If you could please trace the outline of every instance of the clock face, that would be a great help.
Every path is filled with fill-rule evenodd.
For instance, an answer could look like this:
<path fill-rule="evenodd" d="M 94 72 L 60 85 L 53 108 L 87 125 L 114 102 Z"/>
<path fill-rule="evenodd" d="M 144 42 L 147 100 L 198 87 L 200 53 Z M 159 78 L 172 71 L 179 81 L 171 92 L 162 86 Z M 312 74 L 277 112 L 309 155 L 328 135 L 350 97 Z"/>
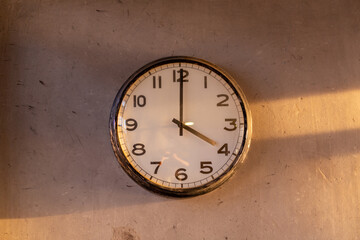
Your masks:
<path fill-rule="evenodd" d="M 122 167 L 140 185 L 155 192 L 175 196 L 191 196 L 205 193 L 217 187 L 230 177 L 236 164 L 243 161 L 250 143 L 251 123 L 250 113 L 244 96 L 234 80 L 214 65 L 199 59 L 184 57 L 170 57 L 155 61 L 145 66 L 132 75 L 122 87 L 115 99 L 110 118 L 110 129 L 114 151 Z"/>

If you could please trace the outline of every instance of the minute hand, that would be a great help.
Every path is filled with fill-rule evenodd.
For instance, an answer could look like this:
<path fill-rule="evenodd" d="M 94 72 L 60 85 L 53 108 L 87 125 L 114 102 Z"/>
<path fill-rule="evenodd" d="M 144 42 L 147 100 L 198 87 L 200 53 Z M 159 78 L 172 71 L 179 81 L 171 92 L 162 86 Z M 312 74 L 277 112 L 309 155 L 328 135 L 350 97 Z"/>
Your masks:
<path fill-rule="evenodd" d="M 198 137 L 212 145 L 215 146 L 217 143 L 213 140 L 200 133 L 192 128 L 188 126 L 174 118 L 173 117 L 172 122 L 176 124 L 180 127 L 182 126 L 183 128 L 184 129 L 188 131 Z"/>

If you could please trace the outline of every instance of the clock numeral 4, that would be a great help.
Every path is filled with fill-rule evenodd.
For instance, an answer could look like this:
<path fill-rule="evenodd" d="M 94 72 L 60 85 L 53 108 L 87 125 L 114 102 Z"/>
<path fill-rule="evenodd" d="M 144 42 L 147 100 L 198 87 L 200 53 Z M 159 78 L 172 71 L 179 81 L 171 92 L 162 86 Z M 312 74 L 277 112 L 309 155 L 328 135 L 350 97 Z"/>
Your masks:
<path fill-rule="evenodd" d="M 229 118 L 231 119 L 225 119 L 225 122 L 229 122 L 230 126 L 234 126 L 231 128 L 225 127 L 223 128 L 227 131 L 232 131 L 236 130 L 237 126 L 236 123 L 237 119 L 233 118 Z"/>
<path fill-rule="evenodd" d="M 126 130 L 130 131 L 134 131 L 137 127 L 138 125 L 136 120 L 134 119 L 129 118 L 129 120 L 128 118 L 125 122 L 126 126 Z"/>
<path fill-rule="evenodd" d="M 176 170 L 175 175 L 176 179 L 180 181 L 185 181 L 188 177 L 189 176 L 185 173 L 186 171 L 186 169 L 182 168 L 178 168 L 180 169 Z"/>
<path fill-rule="evenodd" d="M 226 157 L 230 152 L 228 149 L 228 144 L 226 143 L 216 152 L 219 154 L 225 154 Z"/>
<path fill-rule="evenodd" d="M 162 163 L 161 161 L 154 161 L 149 163 L 152 163 L 150 164 L 157 165 L 154 171 L 154 174 L 157 174 L 160 166 Z"/>
<path fill-rule="evenodd" d="M 134 95 L 133 98 L 134 103 L 133 106 L 135 107 L 139 106 L 140 107 L 144 107 L 146 104 L 146 97 L 143 95 L 138 96 Z"/>
<path fill-rule="evenodd" d="M 145 146 L 144 144 L 138 143 L 136 144 L 134 144 L 133 147 L 132 153 L 135 155 L 140 156 L 145 154 L 146 153 Z"/>
<path fill-rule="evenodd" d="M 213 170 L 212 165 L 211 167 L 212 162 L 210 161 L 202 161 L 204 162 L 200 162 L 200 167 L 202 170 L 201 169 L 200 173 L 207 174 L 211 173 Z"/>
<path fill-rule="evenodd" d="M 223 100 L 221 100 L 218 104 L 217 102 L 217 106 L 228 106 L 230 105 L 226 102 L 229 100 L 229 96 L 225 94 L 218 94 L 217 97 L 219 98 L 223 98 Z"/>

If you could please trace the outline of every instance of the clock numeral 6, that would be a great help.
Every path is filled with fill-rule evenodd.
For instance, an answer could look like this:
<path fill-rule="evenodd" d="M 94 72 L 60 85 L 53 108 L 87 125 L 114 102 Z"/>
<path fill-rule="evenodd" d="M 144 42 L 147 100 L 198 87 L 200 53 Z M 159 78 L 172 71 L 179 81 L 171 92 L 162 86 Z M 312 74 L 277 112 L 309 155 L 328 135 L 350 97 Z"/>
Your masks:
<path fill-rule="evenodd" d="M 154 171 L 154 174 L 157 174 L 160 166 L 162 163 L 161 161 L 154 161 L 149 163 L 152 163 L 150 164 L 157 165 Z"/>
<path fill-rule="evenodd" d="M 136 144 L 134 144 L 133 147 L 132 153 L 135 155 L 140 156 L 145 154 L 146 153 L 145 146 L 144 144 L 138 143 Z"/>
<path fill-rule="evenodd" d="M 229 100 L 229 96 L 225 94 L 218 94 L 217 97 L 219 98 L 223 98 L 223 100 L 221 100 L 218 104 L 217 102 L 217 106 L 228 106 L 230 105 L 226 102 Z"/>
<path fill-rule="evenodd" d="M 232 131 L 236 130 L 237 126 L 236 123 L 237 119 L 233 118 L 235 119 L 229 118 L 231 119 L 225 119 L 225 122 L 231 122 L 229 123 L 231 127 L 232 125 L 233 127 L 234 128 L 230 128 L 224 127 L 224 129 L 228 131 Z"/>
<path fill-rule="evenodd" d="M 226 143 L 216 152 L 219 154 L 225 154 L 226 157 L 230 152 L 228 149 L 228 144 Z"/>
<path fill-rule="evenodd" d="M 125 122 L 126 126 L 126 130 L 131 131 L 135 130 L 136 129 L 138 125 L 136 120 L 134 119 L 129 118 L 129 120 L 128 118 Z"/>
<path fill-rule="evenodd" d="M 146 104 L 146 97 L 143 95 L 138 96 L 134 95 L 133 98 L 134 103 L 133 106 L 135 107 L 139 106 L 140 107 L 144 107 Z"/>
<path fill-rule="evenodd" d="M 200 162 L 200 167 L 202 170 L 201 169 L 200 173 L 207 174 L 211 173 L 213 170 L 212 166 L 209 166 L 213 163 L 210 161 L 202 161 L 204 162 Z"/>
<path fill-rule="evenodd" d="M 176 170 L 175 175 L 176 179 L 180 181 L 185 181 L 188 177 L 189 176 L 185 173 L 186 171 L 186 169 L 182 168 L 178 168 L 180 169 Z"/>

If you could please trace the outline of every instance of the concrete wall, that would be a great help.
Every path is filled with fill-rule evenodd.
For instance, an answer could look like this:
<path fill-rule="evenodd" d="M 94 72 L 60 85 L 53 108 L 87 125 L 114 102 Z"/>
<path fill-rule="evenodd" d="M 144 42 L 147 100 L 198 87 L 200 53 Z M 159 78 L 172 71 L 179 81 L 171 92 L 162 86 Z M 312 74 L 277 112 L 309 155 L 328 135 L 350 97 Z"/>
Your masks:
<path fill-rule="evenodd" d="M 348 0 L 297 1 L 293 0 L 197 1 L 151 1 L 109 0 L 103 1 L 41 0 L 1 0 L 0 6 L 0 239 L 110 239 L 309 239 L 360 239 L 360 2 Z M 153 60 L 172 55 L 186 55 L 202 58 L 221 66 L 235 77 L 247 95 L 253 116 L 253 140 L 246 162 L 232 179 L 216 191 L 199 197 L 187 199 L 170 199 L 150 193 L 135 184 L 118 165 L 112 151 L 108 129 L 108 118 L 113 99 L 124 80 L 140 67 Z"/>

